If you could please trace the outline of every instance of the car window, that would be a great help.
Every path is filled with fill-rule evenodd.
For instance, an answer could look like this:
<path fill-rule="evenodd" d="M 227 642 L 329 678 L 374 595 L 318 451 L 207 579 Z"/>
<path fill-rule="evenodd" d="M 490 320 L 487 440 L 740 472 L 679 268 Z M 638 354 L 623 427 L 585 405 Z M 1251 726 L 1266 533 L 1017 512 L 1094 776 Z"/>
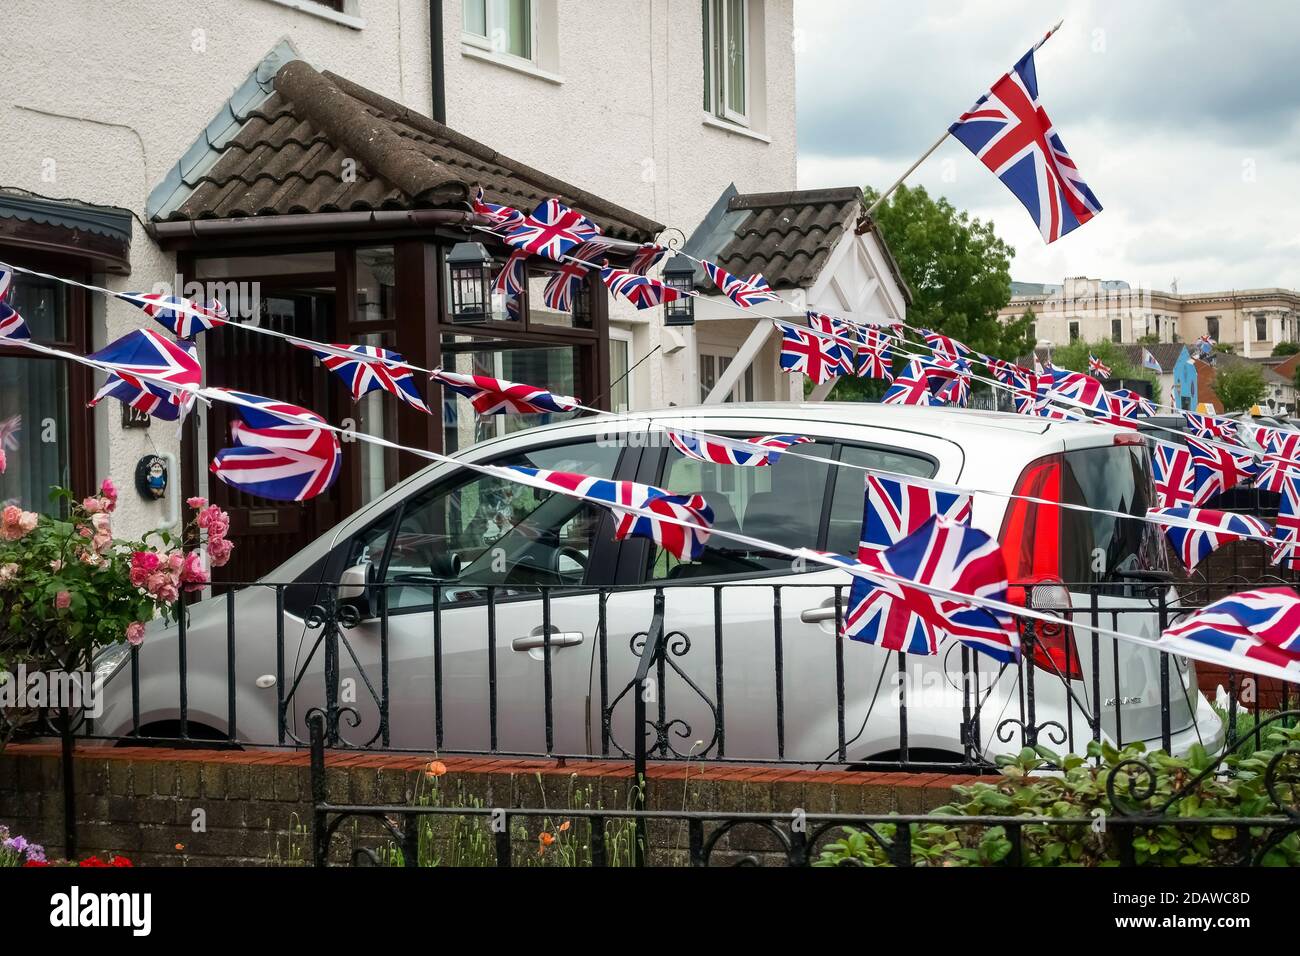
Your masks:
<path fill-rule="evenodd" d="M 840 467 L 836 468 L 835 483 L 825 550 L 849 556 L 856 556 L 863 529 L 865 505 L 865 473 L 859 467 L 874 468 L 889 472 L 926 478 L 933 477 L 937 466 L 932 459 L 898 449 L 856 446 L 842 446 L 840 456 L 841 461 L 858 467 Z"/>
<path fill-rule="evenodd" d="M 1146 448 L 1140 445 L 1121 445 L 1069 451 L 1063 457 L 1061 492 L 1063 501 L 1136 516 L 1128 519 L 1096 513 L 1061 508 L 1061 573 L 1064 581 L 1072 583 L 1115 580 L 1118 572 L 1162 568 L 1163 551 L 1157 526 L 1141 520 L 1154 500 Z"/>
<path fill-rule="evenodd" d="M 595 536 L 606 509 L 557 493 L 550 493 L 491 476 L 467 473 L 449 482 L 442 482 L 406 501 L 390 545 L 385 530 L 373 530 L 373 541 L 362 535 L 353 547 L 355 564 L 365 548 L 371 557 L 387 548 L 388 555 L 381 579 L 389 584 L 390 608 L 405 609 L 431 605 L 434 587 L 440 587 L 444 604 L 483 599 L 486 585 L 499 586 L 501 594 L 522 593 L 540 584 L 578 586 L 584 582 Z M 613 479 L 621 450 L 619 443 L 593 440 L 534 449 L 492 461 L 497 465 L 517 465 Z"/>
<path fill-rule="evenodd" d="M 715 530 L 738 532 L 788 547 L 817 546 L 830 465 L 784 454 L 775 464 L 763 467 L 747 467 L 696 461 L 669 447 L 660 488 L 679 494 L 701 493 L 713 510 Z M 651 553 L 648 577 L 657 580 L 705 576 L 749 574 L 790 568 L 790 558 L 775 552 L 761 551 L 713 534 L 699 560 L 682 562 L 660 548 Z M 829 442 L 797 445 L 799 456 L 828 459 L 833 448 Z"/>

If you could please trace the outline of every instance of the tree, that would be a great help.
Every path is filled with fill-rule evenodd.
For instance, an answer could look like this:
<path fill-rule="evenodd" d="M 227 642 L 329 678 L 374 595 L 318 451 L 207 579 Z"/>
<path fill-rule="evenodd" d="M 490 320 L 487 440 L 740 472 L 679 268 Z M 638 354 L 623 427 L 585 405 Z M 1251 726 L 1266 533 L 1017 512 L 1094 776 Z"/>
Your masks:
<path fill-rule="evenodd" d="M 1283 341 L 1276 344 L 1271 353 L 1273 357 L 1279 357 L 1288 356 L 1300 353 L 1300 344 L 1292 341 Z"/>
<path fill-rule="evenodd" d="M 1152 383 L 1153 400 L 1159 402 L 1161 397 L 1158 378 L 1153 371 L 1132 363 L 1121 346 L 1107 340 L 1089 343 L 1080 339 L 1063 346 L 1055 347 L 1052 351 L 1051 358 L 1053 366 L 1088 373 L 1088 355 L 1093 354 L 1111 369 L 1111 379 L 1141 379 Z"/>
<path fill-rule="evenodd" d="M 1267 387 L 1261 370 L 1253 364 L 1241 363 L 1219 369 L 1213 381 L 1213 389 L 1222 403 L 1225 411 L 1236 411 L 1248 409 L 1262 400 L 1267 392 Z"/>

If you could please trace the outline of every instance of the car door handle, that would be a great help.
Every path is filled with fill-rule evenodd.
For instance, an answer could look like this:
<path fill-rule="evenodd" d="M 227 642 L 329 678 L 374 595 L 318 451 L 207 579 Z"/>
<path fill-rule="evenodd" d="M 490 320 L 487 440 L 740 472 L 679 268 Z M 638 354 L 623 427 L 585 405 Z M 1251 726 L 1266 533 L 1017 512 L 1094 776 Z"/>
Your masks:
<path fill-rule="evenodd" d="M 835 599 L 830 597 L 818 607 L 803 610 L 800 614 L 801 622 L 809 624 L 817 624 L 836 620 Z M 843 613 L 843 604 L 841 604 L 841 613 Z"/>
<path fill-rule="evenodd" d="M 513 651 L 526 651 L 545 648 L 546 640 L 541 632 L 513 639 L 511 646 Z M 562 632 L 552 631 L 549 643 L 552 649 L 559 647 L 573 646 L 583 642 L 585 638 L 583 632 Z"/>

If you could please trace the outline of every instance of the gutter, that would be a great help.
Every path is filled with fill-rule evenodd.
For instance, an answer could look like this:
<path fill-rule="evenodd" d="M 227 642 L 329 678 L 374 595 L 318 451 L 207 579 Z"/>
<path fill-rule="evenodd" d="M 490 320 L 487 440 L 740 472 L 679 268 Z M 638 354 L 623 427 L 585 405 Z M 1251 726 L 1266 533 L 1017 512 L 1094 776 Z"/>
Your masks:
<path fill-rule="evenodd" d="M 380 231 L 404 228 L 425 229 L 451 225 L 488 225 L 487 220 L 467 210 L 441 209 L 416 209 L 273 215 L 224 219 L 183 220 L 149 223 L 147 231 L 160 245 L 190 240 L 241 238 L 268 238 L 287 235 L 310 234 L 323 239 L 331 236 L 336 230 L 351 232 Z"/>
<path fill-rule="evenodd" d="M 430 0 L 429 6 L 430 24 L 430 48 L 432 105 L 431 114 L 432 119 L 445 125 L 447 121 L 446 112 L 446 104 L 443 18 L 444 12 L 442 0 Z"/>

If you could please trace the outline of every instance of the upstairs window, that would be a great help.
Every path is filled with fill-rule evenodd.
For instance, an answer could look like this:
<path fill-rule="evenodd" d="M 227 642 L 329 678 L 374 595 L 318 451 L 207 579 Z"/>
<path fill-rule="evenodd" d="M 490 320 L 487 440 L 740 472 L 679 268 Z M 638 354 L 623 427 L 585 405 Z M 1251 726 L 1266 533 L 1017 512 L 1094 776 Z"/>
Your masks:
<path fill-rule="evenodd" d="M 1220 336 L 1220 316 L 1209 316 L 1207 319 L 1207 334 L 1217 342 Z"/>
<path fill-rule="evenodd" d="M 702 0 L 703 40 L 703 104 L 705 112 L 740 125 L 749 125 L 749 87 L 750 79 L 747 0 Z"/>
<path fill-rule="evenodd" d="M 1118 319 L 1111 319 L 1111 338 L 1114 343 L 1122 343 L 1122 320 Z"/>
<path fill-rule="evenodd" d="M 529 60 L 534 59 L 533 18 L 533 0 L 462 0 L 463 15 L 462 28 L 466 42 L 498 53 L 507 54 Z"/>
<path fill-rule="evenodd" d="M 1080 325 L 1079 321 L 1073 320 L 1068 323 L 1068 332 L 1070 342 L 1076 342 L 1080 337 Z"/>
<path fill-rule="evenodd" d="M 1259 314 L 1254 317 L 1255 322 L 1256 340 L 1262 342 L 1267 340 L 1267 319 L 1265 315 Z"/>

